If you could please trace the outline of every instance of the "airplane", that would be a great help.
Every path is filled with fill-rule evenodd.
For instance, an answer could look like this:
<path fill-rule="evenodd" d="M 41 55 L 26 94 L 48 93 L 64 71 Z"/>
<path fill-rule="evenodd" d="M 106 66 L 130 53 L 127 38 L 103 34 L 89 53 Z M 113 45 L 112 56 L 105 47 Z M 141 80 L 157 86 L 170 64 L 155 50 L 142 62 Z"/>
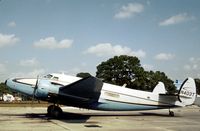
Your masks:
<path fill-rule="evenodd" d="M 42 77 L 32 78 L 10 78 L 5 81 L 7 87 L 17 92 L 30 96 L 39 100 L 47 101 L 54 104 L 48 106 L 47 111 L 47 115 L 51 117 L 59 118 L 63 112 L 59 105 L 63 105 L 75 107 L 95 110 L 112 111 L 131 111 L 148 110 L 165 109 L 169 109 L 169 114 L 170 116 L 174 116 L 174 112 L 170 110 L 172 108 L 180 107 L 184 107 L 193 104 L 195 100 L 196 96 L 196 87 L 194 79 L 189 77 L 183 82 L 177 94 L 172 95 L 166 94 L 165 85 L 161 82 L 158 83 L 152 92 L 138 90 L 126 88 L 125 85 L 121 86 L 105 83 L 99 79 L 95 77 L 91 76 L 86 78 L 81 78 L 64 74 L 57 73 L 53 73 Z"/>

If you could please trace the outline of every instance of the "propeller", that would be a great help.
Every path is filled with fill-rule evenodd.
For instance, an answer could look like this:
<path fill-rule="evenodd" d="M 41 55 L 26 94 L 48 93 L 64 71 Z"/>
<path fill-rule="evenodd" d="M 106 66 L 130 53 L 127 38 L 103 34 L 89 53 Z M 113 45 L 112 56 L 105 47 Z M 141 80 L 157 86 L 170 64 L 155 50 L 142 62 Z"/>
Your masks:
<path fill-rule="evenodd" d="M 38 88 L 38 82 L 39 76 L 38 74 L 35 86 L 33 91 L 32 102 L 33 103 L 34 98 L 35 100 L 35 95 L 36 91 Z"/>

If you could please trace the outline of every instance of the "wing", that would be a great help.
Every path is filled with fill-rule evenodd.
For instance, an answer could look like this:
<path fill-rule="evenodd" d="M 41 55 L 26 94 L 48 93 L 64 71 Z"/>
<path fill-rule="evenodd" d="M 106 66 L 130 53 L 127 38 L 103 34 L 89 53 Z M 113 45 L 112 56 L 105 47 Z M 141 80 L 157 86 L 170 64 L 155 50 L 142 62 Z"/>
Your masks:
<path fill-rule="evenodd" d="M 58 94 L 49 93 L 49 101 L 56 103 L 62 104 L 70 106 L 80 107 L 82 108 L 86 108 L 97 102 L 100 96 L 103 83 L 102 81 L 95 77 L 89 77 L 82 79 L 71 84 L 63 87 L 60 87 Z"/>

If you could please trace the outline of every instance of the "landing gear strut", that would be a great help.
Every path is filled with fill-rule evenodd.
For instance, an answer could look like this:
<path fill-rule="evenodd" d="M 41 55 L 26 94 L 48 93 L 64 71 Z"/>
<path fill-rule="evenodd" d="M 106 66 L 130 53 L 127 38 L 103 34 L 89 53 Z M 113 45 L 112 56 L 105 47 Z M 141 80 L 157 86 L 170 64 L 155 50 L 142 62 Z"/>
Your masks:
<path fill-rule="evenodd" d="M 174 117 L 175 113 L 174 115 L 174 112 L 169 109 L 169 116 Z"/>
<path fill-rule="evenodd" d="M 61 117 L 62 113 L 63 113 L 62 109 L 58 106 L 54 105 L 50 105 L 47 110 L 47 115 L 51 117 L 57 118 Z"/>

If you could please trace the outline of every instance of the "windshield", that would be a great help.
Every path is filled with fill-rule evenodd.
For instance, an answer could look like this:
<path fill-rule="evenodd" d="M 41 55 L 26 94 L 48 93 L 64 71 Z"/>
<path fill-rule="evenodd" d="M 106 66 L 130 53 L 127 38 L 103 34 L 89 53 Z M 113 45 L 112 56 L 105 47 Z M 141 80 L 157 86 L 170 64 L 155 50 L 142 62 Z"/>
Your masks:
<path fill-rule="evenodd" d="M 50 74 L 47 75 L 43 77 L 49 79 L 57 80 L 60 78 L 55 76 L 54 76 Z"/>
<path fill-rule="evenodd" d="M 43 77 L 46 78 L 50 79 L 54 76 L 50 74 L 47 75 Z"/>

